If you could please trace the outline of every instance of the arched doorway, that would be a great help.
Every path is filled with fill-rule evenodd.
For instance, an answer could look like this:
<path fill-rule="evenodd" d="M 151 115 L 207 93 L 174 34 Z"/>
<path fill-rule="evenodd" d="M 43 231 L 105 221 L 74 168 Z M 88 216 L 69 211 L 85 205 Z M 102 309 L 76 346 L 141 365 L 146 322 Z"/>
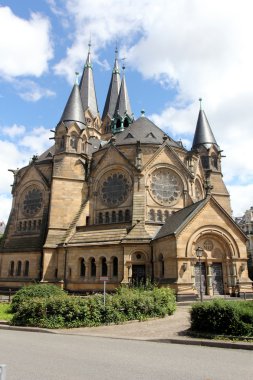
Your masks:
<path fill-rule="evenodd" d="M 131 280 L 132 284 L 137 286 L 145 283 L 146 281 L 147 276 L 146 269 L 145 257 L 144 253 L 140 252 L 135 252 L 137 253 L 132 254 L 132 260 L 131 258 L 132 264 L 132 278 Z"/>

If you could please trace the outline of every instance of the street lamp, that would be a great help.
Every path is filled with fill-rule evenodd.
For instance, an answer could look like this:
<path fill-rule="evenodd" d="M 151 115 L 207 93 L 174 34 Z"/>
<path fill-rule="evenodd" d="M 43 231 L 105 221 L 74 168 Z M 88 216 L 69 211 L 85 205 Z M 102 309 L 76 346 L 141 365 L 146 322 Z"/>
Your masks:
<path fill-rule="evenodd" d="M 199 273 L 200 289 L 200 299 L 202 303 L 203 301 L 203 295 L 202 286 L 201 269 L 201 263 L 200 261 L 203 254 L 203 248 L 199 246 L 198 246 L 196 250 L 196 256 L 198 257 L 199 263 Z"/>

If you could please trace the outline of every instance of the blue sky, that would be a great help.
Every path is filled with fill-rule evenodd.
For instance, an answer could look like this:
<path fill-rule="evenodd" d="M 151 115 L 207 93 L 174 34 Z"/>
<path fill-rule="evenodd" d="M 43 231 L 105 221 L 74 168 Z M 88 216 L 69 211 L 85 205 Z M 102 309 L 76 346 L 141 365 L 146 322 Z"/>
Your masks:
<path fill-rule="evenodd" d="M 198 114 L 198 98 L 202 96 L 204 108 L 217 141 L 224 151 L 223 168 L 224 178 L 230 192 L 235 217 L 239 215 L 252 205 L 253 182 L 252 157 L 253 136 L 252 132 L 253 116 L 252 112 L 253 90 L 251 38 L 253 31 L 251 16 L 253 9 L 252 2 L 247 0 L 242 3 L 237 0 L 156 0 L 124 0 L 40 0 L 0 1 L 0 160 L 0 220 L 6 220 L 11 206 L 11 192 L 12 174 L 7 170 L 24 166 L 34 154 L 43 152 L 51 143 L 49 138 L 62 113 L 75 78 L 75 71 L 81 72 L 86 57 L 90 35 L 92 42 L 92 59 L 100 115 L 102 112 L 110 79 L 116 42 L 118 44 L 120 57 L 126 57 L 126 79 L 133 112 L 137 118 L 142 107 L 153 121 L 175 139 L 181 139 L 186 146 L 190 148 Z"/>

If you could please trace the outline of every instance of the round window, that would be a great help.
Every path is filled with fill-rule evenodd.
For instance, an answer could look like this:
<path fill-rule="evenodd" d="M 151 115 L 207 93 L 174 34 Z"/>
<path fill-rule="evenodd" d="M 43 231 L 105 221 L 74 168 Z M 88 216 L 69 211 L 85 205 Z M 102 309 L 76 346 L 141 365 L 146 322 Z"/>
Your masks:
<path fill-rule="evenodd" d="M 38 188 L 34 187 L 35 188 L 30 188 L 25 194 L 22 207 L 23 214 L 28 217 L 35 215 L 40 209 L 41 209 L 43 200 L 42 193 Z"/>
<path fill-rule="evenodd" d="M 150 193 L 154 200 L 163 205 L 171 205 L 176 204 L 180 197 L 182 192 L 182 185 L 180 177 L 176 173 L 171 170 L 165 168 L 161 168 L 154 171 L 151 176 L 150 187 Z"/>
<path fill-rule="evenodd" d="M 130 188 L 130 183 L 128 178 L 122 173 L 118 172 L 114 172 L 109 175 L 103 176 L 102 181 L 100 193 L 100 197 L 103 203 L 110 207 L 113 206 L 117 206 L 122 203 L 126 200 L 129 194 Z"/>
<path fill-rule="evenodd" d="M 212 241 L 208 239 L 208 240 L 205 241 L 203 245 L 205 250 L 210 251 L 212 251 L 213 247 L 213 245 Z"/>

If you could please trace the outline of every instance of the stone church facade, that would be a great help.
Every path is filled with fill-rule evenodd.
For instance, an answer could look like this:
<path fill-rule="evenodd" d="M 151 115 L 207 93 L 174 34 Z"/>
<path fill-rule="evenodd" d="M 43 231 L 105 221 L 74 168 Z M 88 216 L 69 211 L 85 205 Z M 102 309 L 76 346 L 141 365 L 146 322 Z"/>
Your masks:
<path fill-rule="evenodd" d="M 248 277 L 246 243 L 247 237 L 232 219 L 229 194 L 223 181 L 221 165 L 221 150 L 216 141 L 204 111 L 200 109 L 191 151 L 186 150 L 180 142 L 175 141 L 149 120 L 143 113 L 134 121 L 127 89 L 125 75 L 121 77 L 116 53 L 115 61 L 103 114 L 101 119 L 98 111 L 91 60 L 89 51 L 80 82 L 74 85 L 59 122 L 54 131 L 54 145 L 40 156 L 34 156 L 28 166 L 14 171 L 13 204 L 0 249 L 0 288 L 16 288 L 35 282 L 56 283 L 70 291 L 81 292 L 100 291 L 103 287 L 103 280 L 107 278 L 107 290 L 113 290 L 121 284 L 138 283 L 148 278 L 163 286 L 168 286 L 174 289 L 178 296 L 195 297 L 198 293 L 201 285 L 205 295 L 233 294 L 237 291 L 252 292 L 252 283 Z M 195 255 L 199 246 L 202 254 L 200 259 Z"/>

